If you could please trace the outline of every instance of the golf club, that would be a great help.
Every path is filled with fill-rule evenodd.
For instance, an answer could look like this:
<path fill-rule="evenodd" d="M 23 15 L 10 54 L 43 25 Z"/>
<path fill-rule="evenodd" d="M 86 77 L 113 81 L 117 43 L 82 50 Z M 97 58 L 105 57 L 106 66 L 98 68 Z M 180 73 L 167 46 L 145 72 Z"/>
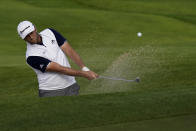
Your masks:
<path fill-rule="evenodd" d="M 100 75 L 99 78 L 107 79 L 114 80 L 124 81 L 129 82 L 135 82 L 139 83 L 140 82 L 140 78 L 139 77 L 135 77 L 137 78 L 133 80 L 128 80 L 126 79 L 113 77 L 105 76 Z"/>

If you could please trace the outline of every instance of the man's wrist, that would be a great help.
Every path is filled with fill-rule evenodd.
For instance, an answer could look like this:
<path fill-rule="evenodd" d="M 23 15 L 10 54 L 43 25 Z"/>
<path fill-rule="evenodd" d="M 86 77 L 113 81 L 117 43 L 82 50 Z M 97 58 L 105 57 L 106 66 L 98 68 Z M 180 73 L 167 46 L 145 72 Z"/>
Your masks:
<path fill-rule="evenodd" d="M 80 70 L 85 71 L 89 71 L 91 70 L 87 67 L 85 66 Z"/>

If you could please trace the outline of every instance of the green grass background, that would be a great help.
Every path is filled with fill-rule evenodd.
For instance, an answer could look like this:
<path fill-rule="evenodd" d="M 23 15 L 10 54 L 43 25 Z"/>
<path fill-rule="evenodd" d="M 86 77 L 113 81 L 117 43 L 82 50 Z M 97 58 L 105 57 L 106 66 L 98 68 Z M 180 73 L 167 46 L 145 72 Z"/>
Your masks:
<path fill-rule="evenodd" d="M 141 130 L 154 130 L 158 131 L 167 130 L 196 130 L 195 122 L 196 104 L 196 89 L 195 46 L 196 40 L 195 36 L 196 32 L 196 11 L 195 7 L 196 1 L 192 0 L 164 0 L 166 1 L 157 0 L 62 0 L 0 0 L 0 50 L 0 111 L 0 126 L 1 130 L 86 130 L 132 130 L 136 131 Z M 142 83 L 129 83 L 118 81 L 113 81 L 100 79 L 89 81 L 83 78 L 77 78 L 78 83 L 81 85 L 80 96 L 70 97 L 57 97 L 40 99 L 37 94 L 38 86 L 36 75 L 26 64 L 25 57 L 26 43 L 21 40 L 17 34 L 16 28 L 19 22 L 24 20 L 29 20 L 33 22 L 39 31 L 48 28 L 53 28 L 60 32 L 67 38 L 72 46 L 80 55 L 88 67 L 99 74 L 130 79 L 140 76 Z M 143 32 L 142 38 L 137 37 L 137 32 Z M 71 62 L 73 68 L 78 69 L 78 67 Z"/>

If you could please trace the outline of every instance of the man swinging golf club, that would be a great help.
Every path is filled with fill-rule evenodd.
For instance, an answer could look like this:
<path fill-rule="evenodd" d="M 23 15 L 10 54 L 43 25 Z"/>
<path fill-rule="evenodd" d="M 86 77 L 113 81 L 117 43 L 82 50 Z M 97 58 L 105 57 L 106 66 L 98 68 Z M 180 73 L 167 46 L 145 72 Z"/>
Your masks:
<path fill-rule="evenodd" d="M 38 33 L 34 25 L 29 21 L 23 21 L 18 24 L 17 30 L 20 37 L 26 41 L 27 45 L 26 56 L 26 60 L 28 64 L 34 70 L 37 75 L 38 80 L 39 84 L 39 97 L 61 96 L 65 96 L 78 95 L 80 86 L 76 83 L 75 76 L 85 77 L 90 80 L 98 78 L 98 74 L 94 72 L 89 70 L 89 68 L 85 66 L 79 55 L 73 49 L 65 38 L 59 33 L 53 29 L 48 28 Z M 70 57 L 80 68 L 81 70 L 72 69 L 67 59 L 66 55 Z"/>

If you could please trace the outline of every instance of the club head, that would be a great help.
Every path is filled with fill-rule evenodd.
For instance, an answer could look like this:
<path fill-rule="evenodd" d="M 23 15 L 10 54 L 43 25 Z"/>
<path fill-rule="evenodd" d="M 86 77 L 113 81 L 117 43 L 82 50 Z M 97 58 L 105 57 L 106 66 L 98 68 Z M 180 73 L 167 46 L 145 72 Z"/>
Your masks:
<path fill-rule="evenodd" d="M 134 80 L 138 83 L 140 82 L 140 77 L 138 77 Z"/>

